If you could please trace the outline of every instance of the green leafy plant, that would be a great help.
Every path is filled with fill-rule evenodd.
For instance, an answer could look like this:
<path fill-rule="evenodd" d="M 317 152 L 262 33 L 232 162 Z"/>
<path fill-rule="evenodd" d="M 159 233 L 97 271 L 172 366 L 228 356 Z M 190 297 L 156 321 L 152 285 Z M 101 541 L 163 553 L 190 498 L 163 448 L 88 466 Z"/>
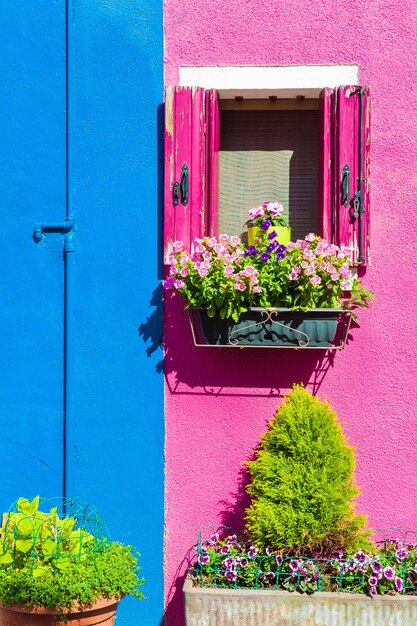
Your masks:
<path fill-rule="evenodd" d="M 263 549 L 268 546 L 282 554 L 323 555 L 331 553 L 337 548 L 347 550 L 370 547 L 369 537 L 370 531 L 366 530 L 366 518 L 355 513 L 353 500 L 358 493 L 353 476 L 355 463 L 353 447 L 348 445 L 335 413 L 327 402 L 314 397 L 301 386 L 295 385 L 273 418 L 257 452 L 255 460 L 248 462 L 248 467 L 251 478 L 247 490 L 251 497 L 251 505 L 246 511 L 246 522 L 249 535 L 257 547 Z"/>
<path fill-rule="evenodd" d="M 283 245 L 277 240 L 278 234 L 273 229 L 286 223 L 281 214 L 283 207 L 277 203 L 267 203 L 250 211 L 251 221 L 257 228 L 258 232 L 254 245 L 245 246 L 239 237 L 222 234 L 217 237 L 206 237 L 194 240 L 191 251 L 185 250 L 182 241 L 174 242 L 170 260 L 170 273 L 164 284 L 165 288 L 177 290 L 186 301 L 186 307 L 207 308 L 209 318 L 219 314 L 221 318 L 232 318 L 235 322 L 252 307 L 275 308 L 289 308 L 295 310 L 307 311 L 312 308 L 342 308 L 350 310 L 358 306 L 367 307 L 372 296 L 350 270 L 350 250 L 330 243 L 311 233 L 303 239 Z"/>
<path fill-rule="evenodd" d="M 139 598 L 144 597 L 139 588 L 143 582 L 139 575 L 137 556 L 130 547 L 95 536 L 73 517 L 59 517 L 56 506 L 47 512 L 39 511 L 39 496 L 30 501 L 22 497 L 17 501 L 16 510 L 4 515 L 0 535 L 0 604 L 7 606 L 19 602 L 26 606 L 43 607 L 54 607 L 58 614 L 70 609 L 76 604 L 91 606 L 99 598 L 119 599 L 127 593 Z"/>
<path fill-rule="evenodd" d="M 255 589 L 270 588 L 310 594 L 322 591 L 334 591 L 366 594 L 372 596 L 398 593 L 415 595 L 417 590 L 417 555 L 416 544 L 397 537 L 388 537 L 374 545 L 370 553 L 361 549 L 347 553 L 338 547 L 329 558 L 283 555 L 269 547 L 261 551 L 245 536 L 239 538 L 235 535 L 223 536 L 218 532 L 203 540 L 200 532 L 197 547 L 197 561 L 194 566 L 194 579 L 197 585 L 211 587 L 248 588 Z"/>

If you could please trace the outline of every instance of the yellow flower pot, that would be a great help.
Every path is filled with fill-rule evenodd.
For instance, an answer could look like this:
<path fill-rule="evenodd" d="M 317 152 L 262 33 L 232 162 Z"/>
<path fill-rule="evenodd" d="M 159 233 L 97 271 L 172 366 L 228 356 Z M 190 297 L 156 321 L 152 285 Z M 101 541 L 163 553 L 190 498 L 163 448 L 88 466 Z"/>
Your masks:
<path fill-rule="evenodd" d="M 267 233 L 274 231 L 277 233 L 277 237 L 274 238 L 281 244 L 286 245 L 291 241 L 291 227 L 273 227 L 273 226 L 268 229 Z M 254 245 L 257 237 L 258 229 L 257 227 L 248 227 L 248 245 Z"/>

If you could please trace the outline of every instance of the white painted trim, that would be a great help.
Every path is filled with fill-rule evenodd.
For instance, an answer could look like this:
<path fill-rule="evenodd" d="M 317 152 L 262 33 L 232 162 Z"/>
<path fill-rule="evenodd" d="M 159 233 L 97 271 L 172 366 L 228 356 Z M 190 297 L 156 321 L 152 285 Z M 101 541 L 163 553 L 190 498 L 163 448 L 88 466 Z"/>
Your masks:
<path fill-rule="evenodd" d="M 296 66 L 217 66 L 195 67 L 181 67 L 179 71 L 180 86 L 198 86 L 217 89 L 222 97 L 231 98 L 240 95 L 247 97 L 267 97 L 272 94 L 281 97 L 294 97 L 298 95 L 304 95 L 308 97 L 317 97 L 323 87 L 336 87 L 340 85 L 358 84 L 359 65 L 298 65 Z"/>

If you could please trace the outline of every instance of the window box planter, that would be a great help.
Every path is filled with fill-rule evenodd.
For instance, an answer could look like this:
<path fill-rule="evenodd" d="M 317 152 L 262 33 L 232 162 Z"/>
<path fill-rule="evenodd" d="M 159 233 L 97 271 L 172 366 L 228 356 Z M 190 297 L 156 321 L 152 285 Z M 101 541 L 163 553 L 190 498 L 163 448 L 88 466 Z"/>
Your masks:
<path fill-rule="evenodd" d="M 218 314 L 211 318 L 207 314 L 207 309 L 188 309 L 193 339 L 196 346 L 250 347 L 308 349 L 344 349 L 351 321 L 351 312 L 338 309 L 312 309 L 307 312 L 295 311 L 283 308 L 274 309 L 252 308 L 247 313 L 243 314 L 237 323 L 230 319 L 222 319 Z"/>
<path fill-rule="evenodd" d="M 355 626 L 359 624 L 373 626 L 381 625 L 398 626 L 417 624 L 417 596 L 388 595 L 371 598 L 363 594 L 319 592 L 312 595 L 269 589 L 222 589 L 193 587 L 192 579 L 187 577 L 183 589 L 185 602 L 186 626 L 263 626 L 287 625 L 308 626 L 312 624 L 321 624 L 327 626 Z"/>

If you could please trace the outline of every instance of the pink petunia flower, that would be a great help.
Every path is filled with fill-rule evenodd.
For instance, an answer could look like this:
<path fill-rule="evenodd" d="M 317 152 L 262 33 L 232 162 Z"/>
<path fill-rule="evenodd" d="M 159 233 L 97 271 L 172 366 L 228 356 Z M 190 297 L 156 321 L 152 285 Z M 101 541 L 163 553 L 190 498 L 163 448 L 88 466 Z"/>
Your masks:
<path fill-rule="evenodd" d="M 310 283 L 314 285 L 319 285 L 321 282 L 321 278 L 318 276 L 316 275 L 311 278 L 310 279 Z"/>
<path fill-rule="evenodd" d="M 234 273 L 234 271 L 233 267 L 229 266 L 226 266 L 224 269 L 224 273 L 227 277 L 231 277 Z"/>
<path fill-rule="evenodd" d="M 249 277 L 254 276 L 256 276 L 258 272 L 257 271 L 253 266 L 247 265 L 241 273 Z"/>
<path fill-rule="evenodd" d="M 262 216 L 264 215 L 264 211 L 263 207 L 254 207 L 249 211 L 249 215 L 251 219 L 254 219 L 260 216 Z"/>
<path fill-rule="evenodd" d="M 180 252 L 183 250 L 184 246 L 183 242 L 181 241 L 174 241 L 172 245 L 174 252 Z"/>
<path fill-rule="evenodd" d="M 284 212 L 285 208 L 283 205 L 277 202 L 268 202 L 263 204 L 263 206 L 270 214 L 275 216 L 280 215 Z"/>
<path fill-rule="evenodd" d="M 241 239 L 237 236 L 234 236 L 230 237 L 230 243 L 233 247 L 237 247 L 241 242 Z"/>
<path fill-rule="evenodd" d="M 181 289 L 185 287 L 185 283 L 181 280 L 177 279 L 174 283 L 174 287 L 177 289 Z"/>

